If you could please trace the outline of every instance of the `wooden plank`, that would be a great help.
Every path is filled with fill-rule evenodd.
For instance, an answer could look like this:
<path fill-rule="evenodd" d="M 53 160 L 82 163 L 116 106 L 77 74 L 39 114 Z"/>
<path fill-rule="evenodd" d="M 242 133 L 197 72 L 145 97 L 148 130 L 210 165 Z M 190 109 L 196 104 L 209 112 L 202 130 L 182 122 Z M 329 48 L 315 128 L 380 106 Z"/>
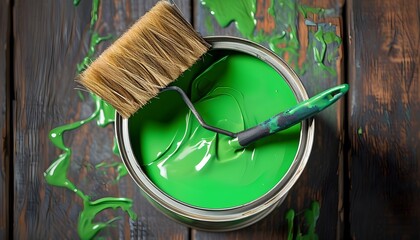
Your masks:
<path fill-rule="evenodd" d="M 95 106 L 85 93 L 85 100 L 81 100 L 74 89 L 75 85 L 76 64 L 82 60 L 88 49 L 90 38 L 89 26 L 92 1 L 81 0 L 79 7 L 74 7 L 72 0 L 60 1 L 50 0 L 39 2 L 23 0 L 15 2 L 14 10 L 15 60 L 16 100 L 14 120 L 15 153 L 14 158 L 14 236 L 18 239 L 38 238 L 43 239 L 78 239 L 77 226 L 78 218 L 83 206 L 82 199 L 67 189 L 55 187 L 46 184 L 43 173 L 62 151 L 54 147 L 48 139 L 48 132 L 55 127 L 87 118 L 92 112 Z M 123 218 L 114 222 L 113 226 L 101 231 L 98 236 L 113 239 L 133 238 L 164 239 L 172 238 L 181 239 L 188 238 L 188 229 L 166 218 L 151 206 L 140 193 L 138 188 L 128 175 L 116 182 L 117 171 L 112 168 L 94 168 L 100 162 L 113 163 L 121 160 L 112 154 L 113 134 L 113 127 L 100 128 L 93 122 L 78 129 L 65 134 L 65 142 L 73 151 L 68 178 L 82 191 L 94 200 L 105 196 L 132 198 L 134 203 L 133 209 L 138 215 L 137 221 L 129 220 L 126 213 L 114 210 L 106 210 L 94 219 L 103 222 L 116 217 Z M 115 37 L 119 35 L 157 1 L 102 1 L 99 8 L 99 17 L 96 28 L 101 35 L 111 34 Z M 189 3 L 178 1 L 181 8 L 189 18 L 190 7 Z M 97 52 L 100 53 L 111 41 L 100 44 Z"/>
<path fill-rule="evenodd" d="M 291 191 L 283 204 L 267 217 L 252 226 L 236 231 L 225 233 L 211 233 L 193 230 L 192 237 L 198 239 L 286 239 L 288 228 L 285 214 L 287 210 L 293 209 L 298 213 L 296 222 L 302 226 L 302 233 L 305 234 L 303 211 L 310 207 L 312 200 L 320 203 L 321 209 L 316 229 L 319 239 L 341 239 L 343 235 L 343 170 L 344 162 L 343 155 L 344 133 L 343 124 L 344 102 L 342 101 L 316 117 L 316 136 L 311 156 L 305 170 Z M 291 14 L 294 21 L 291 26 L 297 28 L 300 45 L 296 59 L 288 52 L 281 54 L 299 74 L 310 96 L 322 90 L 343 83 L 343 47 L 339 46 L 336 53 L 336 61 L 329 65 L 336 70 L 336 75 L 326 73 L 318 68 L 313 58 L 312 51 L 308 46 L 314 39 L 314 33 L 318 28 L 305 25 L 303 16 L 296 10 Z M 301 5 L 327 9 L 323 14 L 308 14 L 307 18 L 317 23 L 325 23 L 334 28 L 337 35 L 342 37 L 343 33 L 342 29 L 341 10 L 343 6 L 343 1 L 331 0 L 325 0 L 309 1 L 299 1 Z M 200 0 L 195 0 L 195 27 L 204 35 L 227 35 L 242 36 L 236 29 L 233 23 L 226 28 L 220 27 L 208 9 L 200 4 Z M 257 0 L 256 18 L 257 22 L 256 28 L 268 35 L 281 34 L 280 30 L 284 24 L 281 20 L 281 15 L 285 16 L 288 12 L 276 12 L 275 17 L 265 12 L 271 1 L 267 0 Z M 282 1 L 285 5 L 289 3 L 296 8 L 296 1 Z M 300 71 L 306 63 L 306 71 Z"/>
<path fill-rule="evenodd" d="M 350 144 L 349 160 L 350 180 L 349 238 L 357 239 L 419 239 L 420 211 L 418 204 L 420 200 L 420 166 L 420 67 L 420 21 L 419 17 L 420 1 L 373 1 L 353 0 L 348 3 L 347 17 L 349 25 L 349 76 L 351 87 L 348 116 Z"/>
<path fill-rule="evenodd" d="M 11 238 L 9 229 L 10 225 L 10 210 L 9 202 L 11 190 L 9 189 L 10 179 L 10 161 L 11 145 L 10 138 L 11 134 L 9 121 L 10 111 L 11 98 L 10 83 L 10 62 L 11 16 L 10 1 L 1 1 L 0 4 L 0 135 L 0 146 L 1 150 L 0 155 L 0 196 L 2 196 L 0 199 L 0 239 L 7 239 Z"/>

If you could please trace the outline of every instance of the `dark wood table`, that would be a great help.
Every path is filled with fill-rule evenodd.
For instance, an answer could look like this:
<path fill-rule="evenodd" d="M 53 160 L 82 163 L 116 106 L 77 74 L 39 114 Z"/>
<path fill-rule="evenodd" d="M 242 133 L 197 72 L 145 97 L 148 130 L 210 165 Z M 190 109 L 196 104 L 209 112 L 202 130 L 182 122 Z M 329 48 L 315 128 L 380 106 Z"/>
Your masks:
<path fill-rule="evenodd" d="M 305 213 L 314 201 L 320 204 L 320 210 L 315 229 L 318 239 L 420 239 L 420 82 L 420 1 L 416 0 L 349 0 L 303 0 L 297 3 L 291 0 L 274 0 L 276 14 L 267 13 L 271 0 L 257 0 L 255 37 L 259 33 L 268 36 L 296 31 L 297 45 L 293 45 L 293 41 L 278 43 L 277 48 L 290 47 L 298 53 L 278 51 L 300 75 L 309 95 L 345 82 L 350 84 L 350 91 L 346 98 L 316 117 L 316 135 L 313 150 L 305 171 L 288 195 L 284 203 L 261 221 L 244 229 L 223 233 L 212 233 L 194 230 L 170 220 L 150 205 L 130 177 L 126 176 L 117 181 L 118 170 L 113 166 L 95 167 L 101 163 L 111 164 L 121 160 L 111 153 L 114 135 L 112 125 L 102 128 L 93 122 L 65 135 L 65 143 L 74 150 L 68 173 L 70 180 L 93 199 L 109 196 L 133 198 L 133 209 L 139 217 L 131 221 L 123 211 L 109 209 L 99 214 L 95 221 L 106 221 L 115 217 L 122 217 L 109 227 L 99 232 L 96 238 L 123 239 L 287 239 L 289 228 L 284 214 L 292 208 L 296 214 L 292 234 L 310 236 Z M 69 190 L 48 185 L 42 174 L 61 152 L 48 139 L 48 132 L 55 127 L 86 118 L 94 109 L 94 104 L 88 95 L 75 90 L 76 66 L 87 53 L 92 32 L 89 27 L 93 0 L 82 0 L 76 8 L 71 0 L 0 0 L 0 145 L 2 150 L 0 156 L 0 239 L 77 239 L 77 221 L 83 206 L 81 199 Z M 112 34 L 116 38 L 157 1 L 103 1 L 99 4 L 99 18 L 93 28 L 102 35 Z M 177 0 L 178 4 L 187 19 L 204 35 L 224 35 L 243 36 L 232 24 L 225 28 L 221 27 L 200 0 Z M 323 45 L 311 45 L 320 26 L 327 28 L 342 39 L 341 43 L 328 41 L 325 59 L 319 63 L 314 48 L 320 53 Z M 98 45 L 95 56 L 109 46 L 111 39 Z M 333 74 L 320 70 L 320 63 L 331 69 Z M 304 14 L 299 6 L 313 7 Z M 286 16 L 291 17 L 292 24 L 285 26 Z"/>

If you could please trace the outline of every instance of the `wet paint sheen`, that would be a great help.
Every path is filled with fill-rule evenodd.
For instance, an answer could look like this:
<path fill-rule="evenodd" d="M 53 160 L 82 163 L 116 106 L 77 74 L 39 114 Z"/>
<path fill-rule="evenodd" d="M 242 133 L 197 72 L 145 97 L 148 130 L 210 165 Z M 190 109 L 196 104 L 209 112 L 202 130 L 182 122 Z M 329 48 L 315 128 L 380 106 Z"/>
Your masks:
<path fill-rule="evenodd" d="M 231 138 L 203 129 L 176 93 L 164 92 L 129 119 L 129 125 L 132 147 L 139 162 L 145 172 L 155 185 L 173 198 L 193 206 L 215 209 L 241 206 L 259 198 L 271 190 L 282 178 L 293 162 L 299 144 L 300 124 L 260 140 L 245 149 L 235 150 L 230 144 Z M 278 113 L 295 105 L 296 100 L 291 90 L 281 75 L 264 62 L 252 56 L 238 53 L 232 53 L 217 61 L 193 80 L 189 86 L 191 98 L 198 111 L 207 123 L 230 131 L 237 132 L 252 127 Z"/>
<path fill-rule="evenodd" d="M 55 186 L 66 188 L 76 193 L 83 201 L 83 210 L 79 216 L 78 227 L 78 233 L 81 239 L 91 239 L 101 230 L 109 226 L 109 224 L 116 219 L 114 219 L 107 222 L 92 222 L 97 214 L 105 209 L 112 208 L 120 208 L 128 213 L 130 217 L 135 218 L 135 214 L 131 209 L 133 200 L 125 198 L 111 198 L 113 197 L 102 198 L 95 201 L 90 201 L 90 197 L 81 192 L 67 177 L 69 167 L 71 162 L 72 150 L 64 144 L 63 136 L 65 132 L 74 130 L 95 119 L 97 120 L 97 124 L 104 126 L 109 123 L 111 118 L 114 119 L 114 114 L 111 115 L 109 111 L 104 108 L 104 102 L 96 98 L 96 109 L 94 113 L 86 119 L 58 127 L 50 131 L 50 140 L 55 146 L 64 152 L 55 160 L 45 172 L 44 176 L 48 184 Z M 118 179 L 124 175 L 126 175 L 126 170 L 117 169 L 119 173 Z"/>
<path fill-rule="evenodd" d="M 49 137 L 52 143 L 58 148 L 63 151 L 44 173 L 44 176 L 48 184 L 55 186 L 66 188 L 76 193 L 83 201 L 83 209 L 79 216 L 78 227 L 78 233 L 81 239 L 91 239 L 100 231 L 105 228 L 110 226 L 111 223 L 120 218 L 115 218 L 105 222 L 93 222 L 96 215 L 102 211 L 109 208 L 113 209 L 120 208 L 129 214 L 130 218 L 135 219 L 136 215 L 132 210 L 132 200 L 126 198 L 106 197 L 93 201 L 76 187 L 68 178 L 68 170 L 71 163 L 72 149 L 68 147 L 64 144 L 63 136 L 65 132 L 74 130 L 96 119 L 97 126 L 104 127 L 110 123 L 114 122 L 115 116 L 115 111 L 113 107 L 94 94 L 90 94 L 95 104 L 95 111 L 86 119 L 58 127 L 50 131 Z M 87 54 L 77 68 L 78 73 L 82 72 L 90 63 L 95 54 L 96 46 L 101 42 L 110 38 L 110 36 L 102 37 L 94 30 L 94 26 L 98 18 L 98 14 L 99 0 L 94 0 L 92 3 L 90 30 L 92 34 Z M 102 167 L 116 167 L 118 172 L 117 181 L 128 173 L 125 167 L 118 163 L 107 165 Z M 113 152 L 117 155 L 118 149 L 114 143 Z M 80 0 L 74 0 L 73 3 L 76 7 L 80 2 Z"/>

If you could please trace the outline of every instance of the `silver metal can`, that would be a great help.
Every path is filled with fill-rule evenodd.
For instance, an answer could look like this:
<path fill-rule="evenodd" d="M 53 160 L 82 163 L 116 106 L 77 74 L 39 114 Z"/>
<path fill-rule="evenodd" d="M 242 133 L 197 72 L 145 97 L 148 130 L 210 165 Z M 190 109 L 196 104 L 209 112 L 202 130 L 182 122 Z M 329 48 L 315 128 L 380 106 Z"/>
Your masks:
<path fill-rule="evenodd" d="M 123 119 L 118 113 L 116 117 L 115 130 L 121 157 L 130 175 L 140 188 L 150 202 L 158 209 L 169 217 L 188 226 L 198 229 L 210 231 L 227 231 L 242 228 L 252 224 L 258 221 L 267 215 L 277 206 L 283 201 L 303 171 L 310 155 L 314 139 L 315 124 L 313 119 L 306 120 L 302 122 L 298 149 L 293 162 L 286 174 L 271 190 L 261 197 L 250 203 L 245 205 L 226 209 L 206 209 L 190 206 L 170 197 L 159 189 L 154 184 L 147 176 L 142 169 L 135 156 L 130 141 L 130 137 L 128 123 L 128 119 Z M 250 41 L 234 37 L 219 37 L 218 36 L 205 38 L 212 46 L 212 50 L 238 51 L 256 57 L 267 63 L 281 75 L 287 82 L 299 102 L 308 99 L 307 94 L 299 78 L 287 64 L 273 52 L 257 44 Z"/>

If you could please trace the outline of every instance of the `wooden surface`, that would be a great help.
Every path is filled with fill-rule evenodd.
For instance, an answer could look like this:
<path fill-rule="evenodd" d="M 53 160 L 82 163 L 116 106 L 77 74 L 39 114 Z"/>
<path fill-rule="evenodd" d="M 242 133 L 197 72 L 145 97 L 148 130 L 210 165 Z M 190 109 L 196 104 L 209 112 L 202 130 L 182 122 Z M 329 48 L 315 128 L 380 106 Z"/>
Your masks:
<path fill-rule="evenodd" d="M 344 82 L 351 84 L 348 98 L 316 117 L 316 135 L 313 150 L 306 168 L 282 205 L 261 221 L 247 228 L 227 233 L 210 233 L 191 229 L 170 220 L 149 204 L 128 175 L 116 183 L 117 174 L 113 169 L 97 170 L 94 165 L 103 162 L 112 163 L 120 160 L 112 154 L 113 127 L 100 128 L 93 122 L 65 135 L 65 143 L 74 149 L 69 178 L 84 192 L 94 199 L 107 196 L 132 198 L 134 202 L 134 210 L 140 217 L 135 221 L 129 220 L 124 212 L 108 210 L 98 216 L 97 220 L 105 221 L 111 218 L 121 216 L 114 226 L 100 232 L 98 237 L 111 239 L 286 239 L 288 223 L 283 219 L 287 210 L 294 209 L 297 214 L 297 223 L 306 231 L 302 212 L 314 201 L 318 201 L 321 207 L 316 229 L 319 239 L 419 239 L 420 213 L 420 166 L 419 142 L 420 138 L 420 69 L 420 5 L 419 1 L 394 0 L 380 1 L 349 0 L 345 3 L 339 0 L 306 0 L 299 3 L 331 10 L 324 16 L 310 14 L 307 18 L 316 22 L 329 23 L 344 41 L 337 51 L 337 60 L 331 64 L 337 71 L 336 75 L 326 74 L 311 66 L 300 75 L 309 95 Z M 75 89 L 76 65 L 86 54 L 90 38 L 89 28 L 91 0 L 82 0 L 78 7 L 74 7 L 71 0 L 1 0 L 0 5 L 0 95 L 1 160 L 0 191 L 0 239 L 77 239 L 77 218 L 83 206 L 81 200 L 68 190 L 47 185 L 42 174 L 60 153 L 48 140 L 48 133 L 52 128 L 86 118 L 92 113 L 94 106 L 88 95 L 82 100 Z M 103 35 L 111 34 L 116 38 L 157 1 L 118 1 L 101 1 L 96 29 Z M 233 24 L 222 29 L 199 0 L 177 0 L 178 5 L 184 14 L 203 35 L 228 35 L 241 36 Z M 303 16 L 298 16 L 296 20 L 299 40 L 301 44 L 299 62 L 293 63 L 290 56 L 284 56 L 297 71 L 311 50 L 306 50 L 317 28 L 305 26 Z M 270 0 L 257 0 L 257 16 L 258 22 L 257 29 L 272 34 L 278 33 L 275 19 L 259 9 L 268 7 Z M 98 54 L 111 43 L 107 41 L 99 45 Z"/>
<path fill-rule="evenodd" d="M 352 238 L 361 239 L 420 239 L 418 228 L 420 224 L 420 90 L 420 1 L 358 1 L 352 0 L 347 14 L 350 20 L 349 31 L 349 82 L 352 87 L 349 95 L 348 118 L 348 132 L 350 140 L 349 163 L 350 182 L 349 189 L 349 232 Z"/>
<path fill-rule="evenodd" d="M 5 239 L 9 238 L 10 214 L 9 206 L 10 194 L 9 194 L 12 190 L 10 188 L 10 157 L 11 153 L 10 148 L 11 130 L 9 121 L 10 111 L 11 97 L 9 90 L 10 88 L 9 84 L 10 84 L 9 78 L 11 69 L 10 60 L 10 45 L 11 18 L 9 1 L 1 1 L 0 4 L 0 147 L 1 151 L 0 156 L 0 230 L 0 239 Z"/>

